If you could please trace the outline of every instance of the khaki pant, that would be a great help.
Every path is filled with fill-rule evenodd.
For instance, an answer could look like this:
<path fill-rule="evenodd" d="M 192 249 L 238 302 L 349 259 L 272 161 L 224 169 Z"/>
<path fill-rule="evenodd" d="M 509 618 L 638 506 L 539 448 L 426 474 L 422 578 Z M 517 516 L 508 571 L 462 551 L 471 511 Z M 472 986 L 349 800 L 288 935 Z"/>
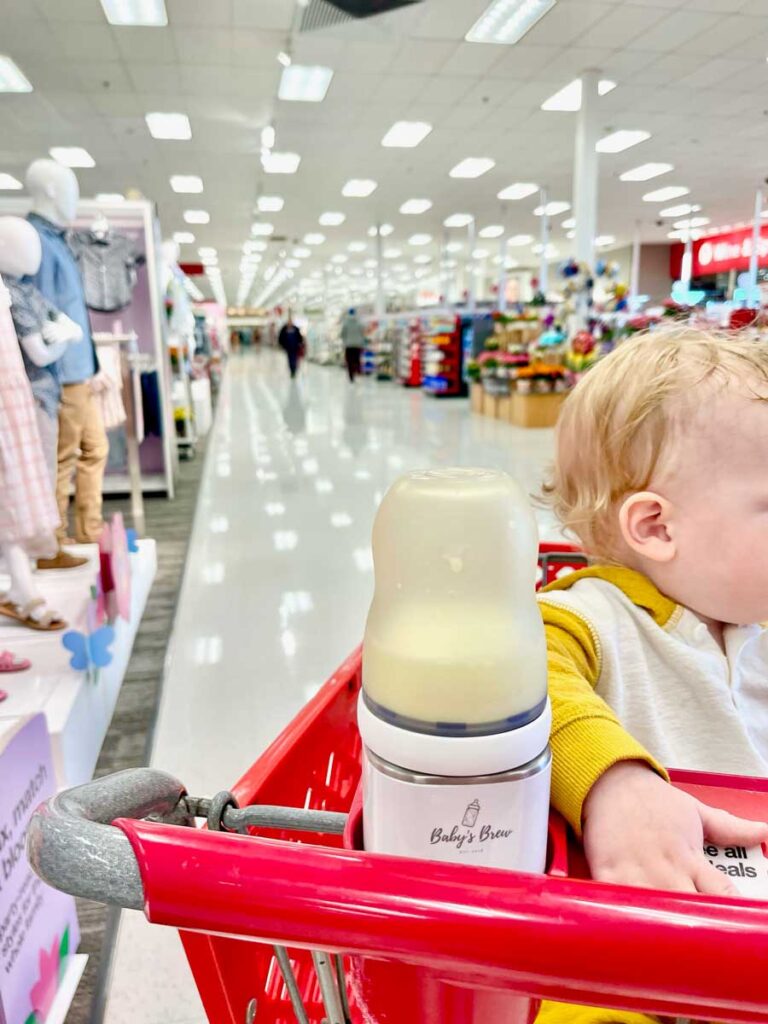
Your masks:
<path fill-rule="evenodd" d="M 67 536 L 67 528 L 70 484 L 75 470 L 75 524 L 74 537 L 78 543 L 92 543 L 98 541 L 103 526 L 102 513 L 102 483 L 109 447 L 98 400 L 93 396 L 89 382 L 63 385 L 59 415 L 58 466 L 56 491 L 61 523 L 58 535 L 60 542 Z"/>

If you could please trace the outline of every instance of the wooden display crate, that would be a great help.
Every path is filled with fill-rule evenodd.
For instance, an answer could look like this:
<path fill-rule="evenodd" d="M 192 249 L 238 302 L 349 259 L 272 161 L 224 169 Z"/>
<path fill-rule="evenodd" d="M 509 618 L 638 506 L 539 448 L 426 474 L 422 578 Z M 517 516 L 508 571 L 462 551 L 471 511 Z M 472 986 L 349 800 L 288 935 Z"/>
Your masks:
<path fill-rule="evenodd" d="M 472 382 L 470 386 L 470 402 L 472 412 L 483 414 L 483 395 L 484 394 L 482 384 L 478 382 Z"/>
<path fill-rule="evenodd" d="M 483 389 L 482 402 L 482 413 L 486 416 L 493 418 L 496 418 L 499 399 L 499 396 L 490 394 Z"/>
<path fill-rule="evenodd" d="M 514 425 L 527 428 L 533 428 L 552 427 L 556 424 L 561 407 L 567 396 L 567 393 L 532 394 L 526 395 L 515 392 L 511 397 L 509 421 Z"/>
<path fill-rule="evenodd" d="M 511 422 L 512 394 L 498 397 L 496 409 L 496 416 L 497 418 L 506 422 Z"/>

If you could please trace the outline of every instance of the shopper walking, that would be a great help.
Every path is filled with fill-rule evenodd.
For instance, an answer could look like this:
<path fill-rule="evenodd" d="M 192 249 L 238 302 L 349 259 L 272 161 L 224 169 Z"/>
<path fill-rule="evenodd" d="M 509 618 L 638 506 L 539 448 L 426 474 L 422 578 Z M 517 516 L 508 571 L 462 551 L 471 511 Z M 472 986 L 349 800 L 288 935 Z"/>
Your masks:
<path fill-rule="evenodd" d="M 297 371 L 300 358 L 303 353 L 304 344 L 304 340 L 300 330 L 294 323 L 290 315 L 287 321 L 283 326 L 278 337 L 278 343 L 286 352 L 291 378 L 295 378 Z"/>
<path fill-rule="evenodd" d="M 365 335 L 361 324 L 357 317 L 355 309 L 350 309 L 342 324 L 341 331 L 341 337 L 345 352 L 345 360 L 350 382 L 354 382 L 355 377 L 361 373 L 361 358 L 362 350 L 365 344 Z"/>

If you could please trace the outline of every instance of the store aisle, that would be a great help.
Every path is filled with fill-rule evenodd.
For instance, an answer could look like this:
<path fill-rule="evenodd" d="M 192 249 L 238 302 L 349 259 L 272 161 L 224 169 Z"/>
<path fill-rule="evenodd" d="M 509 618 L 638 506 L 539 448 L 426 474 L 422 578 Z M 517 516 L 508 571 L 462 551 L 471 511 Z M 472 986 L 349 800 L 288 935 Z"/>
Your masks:
<path fill-rule="evenodd" d="M 530 492 L 536 490 L 552 450 L 552 431 L 527 431 L 469 413 L 466 401 L 438 401 L 393 385 L 360 380 L 352 387 L 339 370 L 308 365 L 291 385 L 281 352 L 236 356 L 229 363 L 207 459 L 175 624 L 169 643 L 163 692 L 151 763 L 177 775 L 194 795 L 210 795 L 232 784 L 361 639 L 373 581 L 369 538 L 375 510 L 386 488 L 402 471 L 423 466 L 478 465 L 499 467 L 515 475 Z M 107 1024 L 178 1024 L 204 1021 L 204 1013 L 175 932 L 147 926 L 140 914 L 125 913 L 122 917 L 106 1014 Z M 550 516 L 539 514 L 543 537 L 555 532 Z"/>

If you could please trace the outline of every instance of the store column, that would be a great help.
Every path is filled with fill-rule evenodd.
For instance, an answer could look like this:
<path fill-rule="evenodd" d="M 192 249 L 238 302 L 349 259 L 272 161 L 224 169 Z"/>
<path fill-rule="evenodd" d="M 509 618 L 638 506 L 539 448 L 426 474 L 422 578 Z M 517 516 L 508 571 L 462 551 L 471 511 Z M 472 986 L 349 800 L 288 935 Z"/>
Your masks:
<path fill-rule="evenodd" d="M 763 199 L 762 189 L 757 189 L 755 200 L 751 251 L 748 275 L 747 307 L 759 309 L 761 304 L 760 290 L 758 284 L 759 253 L 761 234 Z"/>
<path fill-rule="evenodd" d="M 383 270 L 383 245 L 381 231 L 381 226 L 377 224 L 375 240 L 376 242 L 377 281 L 375 313 L 377 318 L 383 317 L 386 312 L 386 305 L 384 289 Z"/>
<path fill-rule="evenodd" d="M 576 260 L 594 270 L 594 240 L 597 234 L 598 172 L 598 155 L 596 147 L 600 132 L 598 116 L 598 94 L 599 72 L 590 69 L 581 75 L 582 89 L 581 105 L 577 117 L 574 160 L 573 205 L 575 224 L 575 252 Z M 577 329 L 586 328 L 588 314 L 588 294 L 580 296 L 577 312 Z"/>

